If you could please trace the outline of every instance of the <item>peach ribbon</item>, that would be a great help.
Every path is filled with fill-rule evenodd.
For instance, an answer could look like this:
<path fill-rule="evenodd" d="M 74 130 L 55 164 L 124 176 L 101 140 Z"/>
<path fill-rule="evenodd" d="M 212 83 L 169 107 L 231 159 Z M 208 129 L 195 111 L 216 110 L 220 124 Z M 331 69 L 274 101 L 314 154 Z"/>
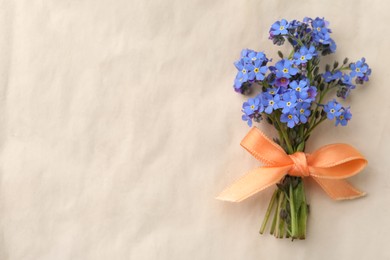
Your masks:
<path fill-rule="evenodd" d="M 283 149 L 277 144 L 269 139 L 257 128 L 253 127 L 240 144 L 258 160 L 267 166 L 257 168 L 251 171 L 226 188 L 217 198 L 224 201 L 239 202 L 274 184 L 278 183 L 285 175 L 289 175 L 303 177 L 310 177 L 314 179 L 330 197 L 336 200 L 353 199 L 366 194 L 356 189 L 344 179 L 355 175 L 366 166 L 367 160 L 355 149 L 351 146 L 346 144 L 335 144 L 327 145 L 323 147 L 311 154 L 306 154 L 302 152 L 297 152 L 291 155 L 287 155 Z"/>

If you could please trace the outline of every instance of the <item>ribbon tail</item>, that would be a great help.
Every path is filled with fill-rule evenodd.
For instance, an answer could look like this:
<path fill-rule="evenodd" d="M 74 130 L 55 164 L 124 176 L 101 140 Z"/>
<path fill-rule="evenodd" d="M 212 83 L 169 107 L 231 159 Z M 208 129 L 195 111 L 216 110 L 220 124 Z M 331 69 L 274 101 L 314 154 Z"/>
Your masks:
<path fill-rule="evenodd" d="M 291 166 L 284 166 L 280 167 L 260 167 L 253 170 L 248 173 L 240 178 L 220 193 L 216 199 L 233 202 L 239 202 L 265 189 L 274 184 L 278 183 L 287 173 Z"/>
<path fill-rule="evenodd" d="M 339 200 L 354 199 L 360 197 L 365 196 L 365 193 L 360 191 L 351 185 L 351 184 L 344 180 L 334 179 L 329 179 L 313 177 L 313 178 L 322 188 L 331 198 L 335 200 Z"/>

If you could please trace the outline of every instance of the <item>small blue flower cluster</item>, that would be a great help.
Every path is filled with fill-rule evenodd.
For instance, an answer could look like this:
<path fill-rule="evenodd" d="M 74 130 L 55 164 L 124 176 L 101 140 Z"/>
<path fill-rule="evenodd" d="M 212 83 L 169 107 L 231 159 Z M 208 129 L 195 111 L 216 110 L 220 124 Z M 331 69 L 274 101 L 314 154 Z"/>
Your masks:
<path fill-rule="evenodd" d="M 336 118 L 336 126 L 340 124 L 343 126 L 346 126 L 348 121 L 352 118 L 352 115 L 349 108 L 345 108 L 339 103 L 338 103 L 335 99 L 330 101 L 325 105 L 324 106 L 324 110 L 326 113 L 328 120 L 332 120 Z"/>
<path fill-rule="evenodd" d="M 305 17 L 301 23 L 301 21 L 294 20 L 289 22 L 284 19 L 280 21 L 275 22 L 271 27 L 269 32 L 270 36 L 269 38 L 275 43 L 273 44 L 282 45 L 285 41 L 286 38 L 294 47 L 302 43 L 306 43 L 311 42 L 318 51 L 324 55 L 336 52 L 336 45 L 334 41 L 330 36 L 331 31 L 328 27 L 330 22 L 318 17 L 314 19 Z"/>
<path fill-rule="evenodd" d="M 234 84 L 234 88 L 236 92 L 244 93 L 247 89 L 243 86 L 252 84 L 254 82 L 263 80 L 268 69 L 267 64 L 269 60 L 268 60 L 263 52 L 258 52 L 247 49 L 242 50 L 240 60 L 236 61 L 234 64 L 238 71 Z"/>
<path fill-rule="evenodd" d="M 324 73 L 319 73 L 320 56 L 335 52 L 336 44 L 330 37 L 329 23 L 322 18 L 305 18 L 301 21 L 294 20 L 290 22 L 284 19 L 276 22 L 270 28 L 270 38 L 275 44 L 282 45 L 286 39 L 294 48 L 286 59 L 282 53 L 278 55 L 282 58 L 272 66 L 267 65 L 271 61 L 264 53 L 246 49 L 242 50 L 240 59 L 234 63 L 238 71 L 234 84 L 235 91 L 244 94 L 250 94 L 252 84 L 256 83 L 262 86 L 262 92 L 243 103 L 242 110 L 243 114 L 242 118 L 250 127 L 254 122 L 260 122 L 264 117 L 277 128 L 285 126 L 290 129 L 300 126 L 308 133 L 320 123 L 326 119 L 335 120 L 335 125 L 345 126 L 352 117 L 349 107 L 344 107 L 334 99 L 326 103 L 322 102 L 330 90 L 335 89 L 338 97 L 345 99 L 349 96 L 351 90 L 356 88 L 356 84 L 362 84 L 370 79 L 371 71 L 364 58 L 354 63 L 347 64 L 349 60 L 345 59 L 341 67 L 336 61 L 332 70 L 328 64 Z"/>
<path fill-rule="evenodd" d="M 362 59 L 354 63 L 352 63 L 347 67 L 340 69 L 331 71 L 327 71 L 322 75 L 326 83 L 336 84 L 338 88 L 337 91 L 337 96 L 346 99 L 349 95 L 351 90 L 356 88 L 356 84 L 362 84 L 367 81 L 368 81 L 371 74 L 371 69 L 365 61 L 365 58 Z M 351 71 L 348 73 L 342 73 L 342 69 Z M 355 83 L 354 85 L 353 79 L 355 79 Z"/>
<path fill-rule="evenodd" d="M 261 112 L 269 115 L 274 113 L 278 110 L 280 113 L 280 121 L 287 124 L 288 128 L 292 128 L 299 123 L 307 123 L 309 117 L 311 113 L 311 103 L 315 100 L 317 93 L 316 87 L 312 86 L 307 78 L 302 77 L 300 80 L 294 80 L 289 82 L 288 86 L 273 87 L 267 88 L 267 90 L 250 99 L 246 103 L 245 101 L 242 108 L 243 114 L 242 119 L 247 122 L 249 126 L 252 126 L 252 120 L 258 122 L 262 119 Z"/>

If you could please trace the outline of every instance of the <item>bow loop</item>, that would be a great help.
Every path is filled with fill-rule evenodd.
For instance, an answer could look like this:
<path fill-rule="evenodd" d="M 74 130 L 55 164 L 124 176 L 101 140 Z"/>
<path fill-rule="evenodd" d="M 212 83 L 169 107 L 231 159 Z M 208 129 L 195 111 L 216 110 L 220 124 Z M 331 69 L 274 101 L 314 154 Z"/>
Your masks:
<path fill-rule="evenodd" d="M 265 165 L 269 166 L 282 165 L 288 165 L 292 163 L 292 162 L 281 146 L 272 141 L 263 133 L 257 128 L 253 127 L 244 138 L 241 142 L 241 146 L 247 150 L 250 154 L 260 161 Z"/>

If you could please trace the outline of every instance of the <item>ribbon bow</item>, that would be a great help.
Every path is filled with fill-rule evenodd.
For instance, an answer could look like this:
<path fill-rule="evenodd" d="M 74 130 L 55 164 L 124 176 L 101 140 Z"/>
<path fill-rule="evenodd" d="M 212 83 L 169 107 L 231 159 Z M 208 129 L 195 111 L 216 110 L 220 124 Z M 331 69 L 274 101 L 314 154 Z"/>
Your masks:
<path fill-rule="evenodd" d="M 291 155 L 286 154 L 284 150 L 277 144 L 269 139 L 257 128 L 253 127 L 240 144 L 258 160 L 267 166 L 257 168 L 251 171 L 226 188 L 217 198 L 224 201 L 239 202 L 274 184 L 278 183 L 285 175 L 289 175 L 303 177 L 310 177 L 314 179 L 330 197 L 336 200 L 353 199 L 366 194 L 356 189 L 344 179 L 355 175 L 363 169 L 367 164 L 367 160 L 355 149 L 351 146 L 346 144 L 335 144 L 327 145 L 323 147 L 311 154 L 306 154 L 302 152 L 297 152 Z"/>

